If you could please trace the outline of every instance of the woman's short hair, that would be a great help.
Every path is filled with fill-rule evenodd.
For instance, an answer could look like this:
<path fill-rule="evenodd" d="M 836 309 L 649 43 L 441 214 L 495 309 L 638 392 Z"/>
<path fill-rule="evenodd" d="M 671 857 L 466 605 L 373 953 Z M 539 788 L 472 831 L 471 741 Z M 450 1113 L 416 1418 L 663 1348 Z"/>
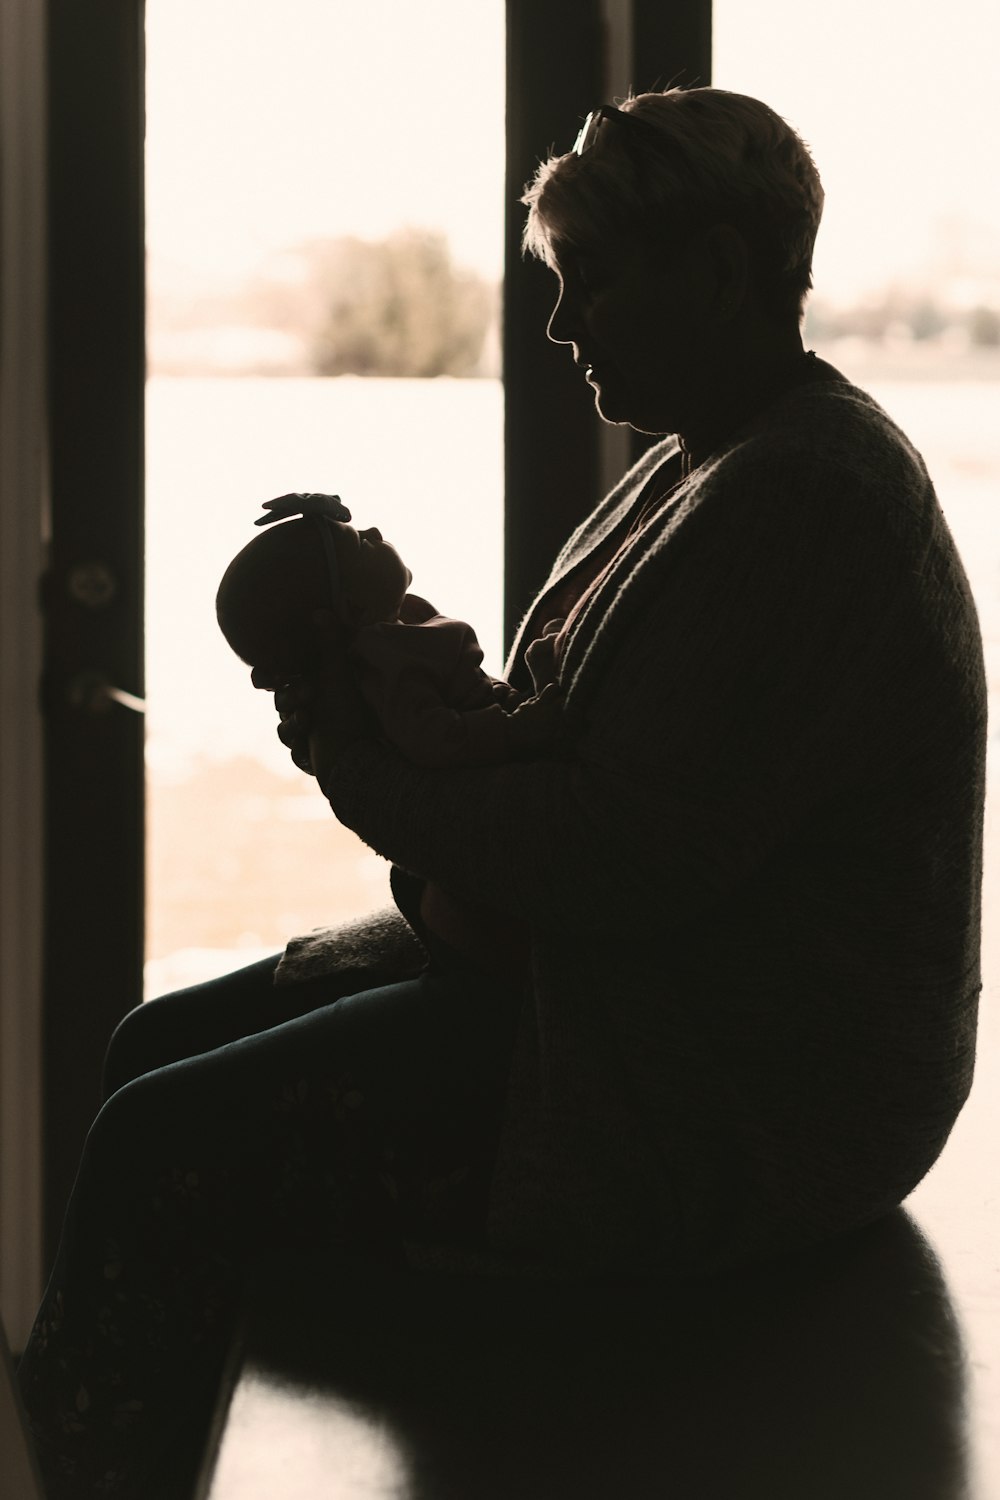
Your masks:
<path fill-rule="evenodd" d="M 583 153 L 549 157 L 538 169 L 522 200 L 530 209 L 524 232 L 524 248 L 554 267 L 565 253 L 582 252 L 626 237 L 655 250 L 677 248 L 686 232 L 728 222 L 740 230 L 749 246 L 755 282 L 764 308 L 775 316 L 801 316 L 811 283 L 812 253 L 825 199 L 820 179 L 807 145 L 775 111 L 752 97 L 708 87 L 631 95 L 620 108 L 655 128 L 663 142 L 612 116 L 602 123 L 597 142 Z"/>

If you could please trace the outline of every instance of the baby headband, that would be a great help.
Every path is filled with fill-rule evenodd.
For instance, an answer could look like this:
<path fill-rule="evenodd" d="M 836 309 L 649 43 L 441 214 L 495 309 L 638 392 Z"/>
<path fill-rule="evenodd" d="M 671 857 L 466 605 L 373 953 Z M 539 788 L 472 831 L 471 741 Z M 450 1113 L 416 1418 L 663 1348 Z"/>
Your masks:
<path fill-rule="evenodd" d="M 337 600 L 340 585 L 338 564 L 331 529 L 325 522 L 351 522 L 351 513 L 338 496 L 314 492 L 293 492 L 262 503 L 262 508 L 269 513 L 258 518 L 254 524 L 261 527 L 296 516 L 315 519 L 321 538 L 331 582 L 333 601 Z"/>

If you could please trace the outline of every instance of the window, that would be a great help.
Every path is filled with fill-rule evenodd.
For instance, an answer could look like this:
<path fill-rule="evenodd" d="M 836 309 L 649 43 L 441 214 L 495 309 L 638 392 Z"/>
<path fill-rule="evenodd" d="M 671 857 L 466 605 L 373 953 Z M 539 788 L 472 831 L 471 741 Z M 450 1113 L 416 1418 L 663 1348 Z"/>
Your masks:
<path fill-rule="evenodd" d="M 148 0 L 147 189 L 150 375 L 147 390 L 147 601 L 148 801 L 147 994 L 159 993 L 278 950 L 291 933 L 368 912 L 388 900 L 386 866 L 336 822 L 312 783 L 295 771 L 275 737 L 273 711 L 219 635 L 214 616 L 215 587 L 230 557 L 250 539 L 262 500 L 292 490 L 332 490 L 397 545 L 414 574 L 413 590 L 476 627 L 490 670 L 500 670 L 502 555 L 502 409 L 496 317 L 503 248 L 504 6 L 441 0 L 415 7 L 375 0 L 360 8 L 345 0 Z M 464 360 L 398 346 L 371 355 L 369 376 L 355 327 L 331 323 L 330 305 L 347 302 L 361 319 L 367 271 L 389 252 L 400 277 L 424 254 L 486 321 L 484 337 Z M 432 335 L 442 322 L 427 280 L 412 293 L 427 315 L 410 319 L 409 343 Z M 371 335 L 384 334 L 394 314 L 383 302 L 372 315 Z M 417 379 L 414 368 L 458 372 Z"/>

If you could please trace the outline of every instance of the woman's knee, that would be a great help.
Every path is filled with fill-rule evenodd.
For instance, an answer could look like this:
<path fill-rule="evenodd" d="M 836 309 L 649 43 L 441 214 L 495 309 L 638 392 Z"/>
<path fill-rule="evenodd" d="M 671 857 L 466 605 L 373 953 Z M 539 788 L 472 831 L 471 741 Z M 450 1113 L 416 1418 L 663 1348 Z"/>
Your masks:
<path fill-rule="evenodd" d="M 192 1057 L 254 1032 L 274 1025 L 284 1017 L 275 1014 L 273 976 L 280 954 L 230 973 L 151 1000 L 129 1012 L 117 1026 L 107 1050 L 104 1074 L 104 1099 L 132 1080 L 169 1063 Z"/>
<path fill-rule="evenodd" d="M 192 991 L 180 991 L 144 1003 L 127 1013 L 113 1032 L 106 1053 L 104 1068 L 104 1100 L 108 1099 L 127 1084 L 170 1063 L 180 1060 L 217 1045 L 213 1026 L 202 1024 L 211 1020 L 210 1007 L 205 1006 L 203 1017 L 191 1001 Z"/>
<path fill-rule="evenodd" d="M 112 1035 L 105 1056 L 103 1084 L 103 1096 L 105 1101 L 128 1083 L 198 1049 L 189 1034 L 191 1018 L 185 1003 L 188 992 L 183 991 L 146 1002 L 127 1013 L 119 1023 Z"/>

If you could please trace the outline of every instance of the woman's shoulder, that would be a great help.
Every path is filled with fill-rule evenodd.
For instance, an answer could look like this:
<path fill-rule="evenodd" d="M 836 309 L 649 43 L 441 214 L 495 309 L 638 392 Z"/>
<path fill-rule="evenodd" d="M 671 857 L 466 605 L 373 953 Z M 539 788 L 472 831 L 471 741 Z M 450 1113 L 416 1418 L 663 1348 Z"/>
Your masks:
<path fill-rule="evenodd" d="M 878 527 L 885 522 L 892 531 L 926 525 L 939 511 L 933 483 L 922 457 L 913 442 L 872 395 L 827 365 L 820 377 L 787 393 L 745 428 L 717 458 L 712 474 L 705 474 L 709 487 L 727 490 L 736 487 L 746 496 L 780 505 L 799 505 L 807 498 L 810 512 L 819 518 L 830 506 L 854 515 L 859 525 Z"/>
<path fill-rule="evenodd" d="M 754 417 L 690 475 L 676 503 L 652 521 L 636 552 L 637 571 L 651 579 L 692 557 L 731 552 L 753 557 L 762 568 L 767 558 L 783 569 L 795 555 L 825 558 L 835 566 L 863 555 L 873 576 L 882 566 L 907 568 L 931 546 L 949 547 L 933 485 L 917 449 L 870 394 L 829 368 L 820 377 L 788 392 Z"/>
<path fill-rule="evenodd" d="M 766 446 L 776 458 L 784 454 L 791 465 L 806 463 L 815 470 L 832 464 L 836 474 L 854 473 L 880 485 L 897 472 L 911 481 L 927 481 L 927 470 L 915 445 L 872 395 L 822 360 L 815 360 L 816 376 L 776 401 L 747 434 L 755 446 Z"/>

